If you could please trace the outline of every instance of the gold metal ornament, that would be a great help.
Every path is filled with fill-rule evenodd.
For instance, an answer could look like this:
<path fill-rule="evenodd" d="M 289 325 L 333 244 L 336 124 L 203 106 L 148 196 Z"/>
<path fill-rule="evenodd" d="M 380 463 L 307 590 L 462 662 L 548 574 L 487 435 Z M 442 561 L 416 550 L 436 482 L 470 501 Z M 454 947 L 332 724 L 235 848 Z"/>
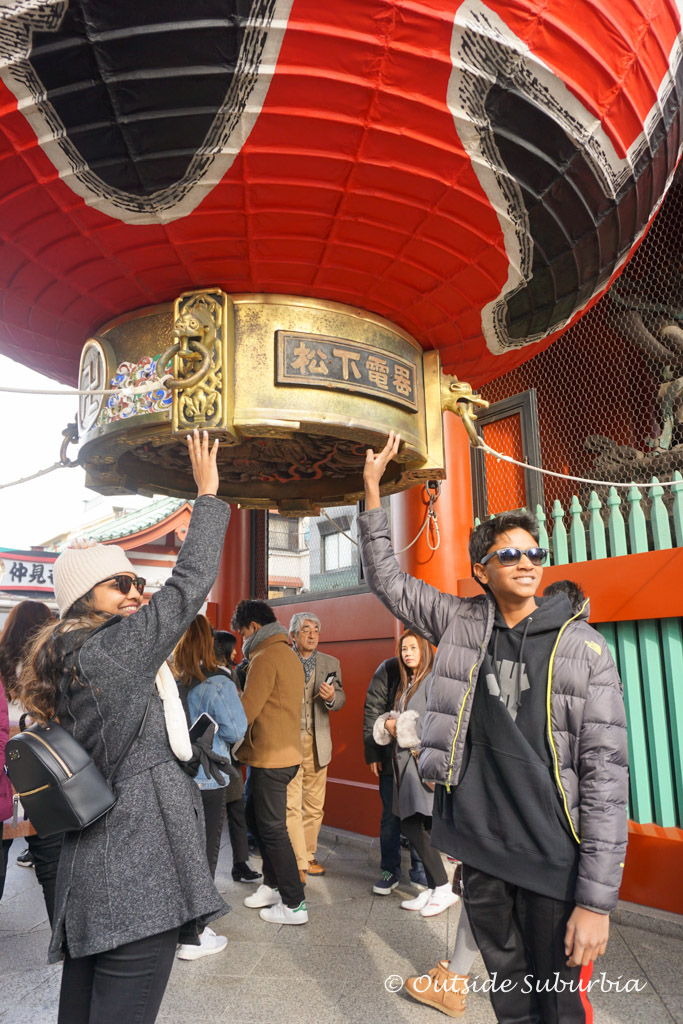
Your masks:
<path fill-rule="evenodd" d="M 364 495 L 362 476 L 366 449 L 383 447 L 390 429 L 400 433 L 404 443 L 384 476 L 382 493 L 390 493 L 445 476 L 442 404 L 463 416 L 463 403 L 486 404 L 465 385 L 441 374 L 438 352 L 425 352 L 409 334 L 383 318 L 334 302 L 287 295 L 227 295 L 218 289 L 182 293 L 175 303 L 136 311 L 105 324 L 86 346 L 98 345 L 96 352 L 82 358 L 80 388 L 113 387 L 117 393 L 99 401 L 85 399 L 79 408 L 80 462 L 86 469 L 88 486 L 103 493 L 140 492 L 192 497 L 195 490 L 185 446 L 185 435 L 196 426 L 219 438 L 220 497 L 247 508 L 276 508 L 284 515 L 316 514 L 321 507 L 352 503 Z M 172 359 L 172 379 L 144 394 L 138 385 L 167 375 Z"/>

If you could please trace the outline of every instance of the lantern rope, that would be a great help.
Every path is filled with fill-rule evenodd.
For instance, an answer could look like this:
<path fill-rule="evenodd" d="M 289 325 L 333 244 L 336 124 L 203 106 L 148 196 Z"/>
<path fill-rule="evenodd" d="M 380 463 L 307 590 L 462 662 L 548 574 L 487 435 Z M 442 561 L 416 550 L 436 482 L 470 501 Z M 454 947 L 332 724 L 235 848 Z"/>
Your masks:
<path fill-rule="evenodd" d="M 681 480 L 674 479 L 665 481 L 655 480 L 651 483 L 621 482 L 615 482 L 578 477 L 528 464 L 512 458 L 514 457 L 495 451 L 480 438 L 478 447 L 487 454 L 495 458 L 520 467 L 526 470 L 530 470 L 544 475 L 571 481 L 605 487 L 628 488 L 634 487 L 647 489 L 659 486 L 670 486 L 676 484 L 681 484 Z"/>

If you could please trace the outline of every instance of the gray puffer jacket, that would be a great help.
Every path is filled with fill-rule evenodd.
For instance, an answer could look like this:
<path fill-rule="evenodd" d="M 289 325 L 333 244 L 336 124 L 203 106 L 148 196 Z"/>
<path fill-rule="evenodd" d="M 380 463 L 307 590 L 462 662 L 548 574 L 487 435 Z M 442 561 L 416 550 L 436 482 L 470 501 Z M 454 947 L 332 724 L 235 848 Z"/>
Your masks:
<path fill-rule="evenodd" d="M 553 652 L 549 669 L 547 734 L 555 783 L 572 832 L 580 845 L 579 869 L 574 898 L 577 904 L 608 912 L 616 906 L 627 840 L 628 784 L 626 726 L 621 683 L 605 641 L 587 622 L 587 602 L 582 612 L 567 621 L 560 630 Z M 452 787 L 459 782 L 477 677 L 493 628 L 495 604 L 488 594 L 466 600 L 445 593 L 401 571 L 391 547 L 388 521 L 383 509 L 374 509 L 359 516 L 361 549 L 365 575 L 372 590 L 396 617 L 437 646 L 427 713 L 424 721 L 419 766 L 423 778 Z"/>

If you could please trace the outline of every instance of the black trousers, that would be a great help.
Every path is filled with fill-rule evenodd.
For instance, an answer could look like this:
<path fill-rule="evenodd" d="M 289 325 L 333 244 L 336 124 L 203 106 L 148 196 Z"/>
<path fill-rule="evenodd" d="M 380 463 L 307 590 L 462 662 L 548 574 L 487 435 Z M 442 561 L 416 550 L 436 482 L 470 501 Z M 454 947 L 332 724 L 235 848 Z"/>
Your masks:
<path fill-rule="evenodd" d="M 178 927 L 168 931 L 120 946 L 108 952 L 77 958 L 65 957 L 60 994 L 58 1024 L 154 1024 L 172 968 L 178 936 Z"/>
<path fill-rule="evenodd" d="M 42 839 L 36 835 L 27 837 L 27 843 L 33 858 L 35 873 L 43 891 L 46 908 L 50 924 L 53 920 L 57 871 L 63 840 L 62 835 Z M 7 866 L 12 839 L 3 839 L 1 844 L 0 861 L 0 898 L 3 894 L 5 882 Z"/>
<path fill-rule="evenodd" d="M 589 1024 L 593 1018 L 587 995 L 578 990 L 580 980 L 586 981 L 592 968 L 567 968 L 564 941 L 567 923 L 575 904 L 540 895 L 510 884 L 463 864 L 464 903 L 475 939 L 489 974 L 495 981 L 490 997 L 499 1024 Z M 499 989 L 507 978 L 509 991 L 504 992 Z"/>
<path fill-rule="evenodd" d="M 234 800 L 229 799 L 226 804 L 228 827 L 232 851 L 233 865 L 248 862 L 249 852 L 244 799 L 242 793 Z M 229 786 L 225 792 L 229 792 Z"/>
<path fill-rule="evenodd" d="M 212 789 L 200 789 L 204 813 L 206 838 L 206 853 L 212 877 L 214 879 L 219 855 L 222 830 L 226 811 L 224 786 Z"/>
<path fill-rule="evenodd" d="M 448 877 L 440 854 L 430 843 L 431 818 L 420 813 L 401 819 L 401 831 L 413 846 L 423 864 L 429 888 L 433 889 L 448 882 Z"/>
<path fill-rule="evenodd" d="M 287 786 L 297 773 L 299 765 L 285 768 L 273 769 L 251 767 L 251 786 L 246 807 L 246 818 L 248 827 L 255 837 L 263 859 L 263 869 L 264 883 L 272 888 L 278 888 L 283 903 L 291 908 L 297 908 L 304 899 L 304 892 L 296 860 L 286 826 Z"/>

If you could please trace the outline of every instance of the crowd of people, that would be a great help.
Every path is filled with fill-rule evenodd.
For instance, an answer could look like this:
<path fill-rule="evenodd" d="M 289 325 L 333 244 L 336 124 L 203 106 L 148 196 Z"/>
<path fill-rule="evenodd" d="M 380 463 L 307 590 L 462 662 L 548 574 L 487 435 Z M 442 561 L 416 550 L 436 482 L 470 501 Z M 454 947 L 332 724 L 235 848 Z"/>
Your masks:
<path fill-rule="evenodd" d="M 39 724 L 55 719 L 83 745 L 105 778 L 129 745 L 116 776 L 116 802 L 106 814 L 84 829 L 41 840 L 27 822 L 12 822 L 10 781 L 0 774 L 0 817 L 3 821 L 0 897 L 12 839 L 25 836 L 52 927 L 49 961 L 64 960 L 58 1024 L 155 1022 L 175 955 L 186 961 L 223 952 L 228 941 L 209 926 L 229 910 L 213 883 L 226 816 L 236 881 L 252 886 L 243 903 L 268 923 L 298 926 L 308 922 L 305 888 L 308 877 L 326 874 L 316 857 L 332 748 L 330 718 L 345 702 L 340 661 L 319 650 L 322 623 L 312 611 L 300 611 L 285 629 L 267 601 L 243 600 L 235 608 L 230 631 L 213 629 L 201 610 L 216 576 L 230 511 L 218 494 L 217 446 L 195 432 L 187 443 L 198 493 L 188 531 L 170 579 L 145 605 L 144 583 L 121 547 L 100 544 L 68 547 L 55 562 L 54 580 L 59 619 L 38 602 L 21 602 L 10 614 L 0 640 L 0 756 L 22 713 Z M 604 641 L 587 623 L 588 603 L 569 581 L 537 599 L 545 556 L 532 515 L 507 512 L 472 531 L 469 555 L 483 594 L 466 600 L 444 593 L 401 571 L 392 550 L 388 521 L 379 501 L 379 483 L 401 440 L 392 434 L 382 452 L 368 451 L 365 469 L 366 507 L 359 520 L 364 571 L 371 589 L 405 627 L 393 656 L 378 666 L 367 690 L 363 723 L 365 759 L 378 785 L 382 808 L 379 824 L 381 872 L 372 892 L 388 897 L 401 881 L 401 837 L 411 846 L 411 879 L 424 884 L 400 909 L 428 918 L 445 912 L 463 896 L 453 956 L 405 983 L 408 995 L 452 1017 L 463 1014 L 472 961 L 480 950 L 489 973 L 508 981 L 490 993 L 500 1023 L 571 1024 L 589 1019 L 581 972 L 606 949 L 610 912 L 616 904 L 626 844 L 627 770 L 624 709 L 619 678 Z M 250 845 L 261 855 L 261 872 L 249 863 Z M 177 684 L 171 693 L 164 681 L 168 665 Z M 237 633 L 242 639 L 242 661 L 237 665 Z"/>

